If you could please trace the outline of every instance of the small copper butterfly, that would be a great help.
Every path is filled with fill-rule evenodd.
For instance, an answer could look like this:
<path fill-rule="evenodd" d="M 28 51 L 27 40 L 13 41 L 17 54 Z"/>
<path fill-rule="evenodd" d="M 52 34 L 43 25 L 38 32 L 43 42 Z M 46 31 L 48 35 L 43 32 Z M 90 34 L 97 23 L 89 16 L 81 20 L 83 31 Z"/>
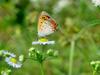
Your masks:
<path fill-rule="evenodd" d="M 53 18 L 51 18 L 47 12 L 43 11 L 42 11 L 39 17 L 38 24 L 38 36 L 40 37 L 44 37 L 53 33 L 54 33 L 57 28 L 57 25 Z"/>

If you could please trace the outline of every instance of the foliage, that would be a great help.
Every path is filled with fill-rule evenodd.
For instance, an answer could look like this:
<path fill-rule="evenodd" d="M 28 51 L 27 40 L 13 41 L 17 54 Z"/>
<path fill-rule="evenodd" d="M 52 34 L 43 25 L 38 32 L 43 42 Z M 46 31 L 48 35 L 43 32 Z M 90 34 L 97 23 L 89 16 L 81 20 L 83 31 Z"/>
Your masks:
<path fill-rule="evenodd" d="M 48 39 L 55 40 L 56 44 L 55 44 L 51 46 L 45 46 L 45 53 L 49 51 L 46 50 L 50 49 L 57 50 L 59 53 L 57 58 L 45 61 L 44 63 L 44 67 L 45 75 L 68 75 L 69 73 L 69 65 L 72 66 L 72 75 L 92 75 L 92 68 L 90 64 L 91 61 L 95 61 L 100 60 L 100 6 L 95 6 L 92 2 L 91 0 L 68 0 L 68 3 L 67 0 L 0 0 L 0 50 L 6 49 L 7 50 L 14 53 L 18 56 L 23 53 L 25 57 L 28 57 L 28 51 L 32 46 L 32 41 L 38 39 L 37 31 L 38 17 L 41 12 L 43 10 L 49 13 L 56 21 L 58 25 L 58 29 L 60 29 L 53 34 L 49 36 L 48 35 Z M 21 68 L 17 70 L 14 69 L 13 75 L 26 75 L 24 74 L 31 75 L 40 75 L 41 72 L 37 62 L 31 60 L 27 60 L 22 64 L 25 65 Z M 1 66 L 6 66 L 4 62 L 1 62 L 1 57 L 0 59 L 0 71 L 2 70 Z M 36 50 L 41 50 L 41 47 L 37 45 L 33 45 Z M 72 64 L 70 63 L 70 59 L 75 59 L 72 61 Z M 72 55 L 70 58 L 71 50 L 73 51 Z M 61 1 L 66 1 L 61 4 L 60 6 L 60 3 Z M 97 75 L 99 75 L 100 73 L 98 72 L 97 71 Z M 74 40 L 74 46 L 73 43 L 72 43 Z"/>

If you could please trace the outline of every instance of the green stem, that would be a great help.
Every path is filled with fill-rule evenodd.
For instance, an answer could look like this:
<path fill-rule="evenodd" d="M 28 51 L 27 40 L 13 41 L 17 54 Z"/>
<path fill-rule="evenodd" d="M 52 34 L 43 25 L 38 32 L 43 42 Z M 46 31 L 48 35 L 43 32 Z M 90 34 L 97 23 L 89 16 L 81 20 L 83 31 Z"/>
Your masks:
<path fill-rule="evenodd" d="M 98 64 L 94 67 L 96 68 L 93 70 L 93 75 L 96 75 L 96 72 L 99 65 Z"/>
<path fill-rule="evenodd" d="M 41 62 L 40 63 L 41 71 L 41 75 L 45 75 L 44 72 L 43 64 L 44 60 Z M 42 48 L 41 52 L 42 50 L 42 60 L 44 55 L 43 54 L 45 47 L 45 45 L 42 45 L 41 50 Z"/>
<path fill-rule="evenodd" d="M 84 28 L 78 33 L 74 39 L 74 40 L 71 41 L 71 47 L 69 60 L 69 74 L 67 75 L 72 75 L 73 60 L 74 54 L 75 41 L 76 40 L 79 38 L 80 38 L 80 37 L 84 31 L 85 31 L 89 28 L 99 24 L 98 21 L 97 23 L 91 24 Z M 92 75 L 95 75 L 95 71 L 94 74 Z M 64 33 L 63 32 L 63 34 L 64 34 Z"/>
<path fill-rule="evenodd" d="M 14 71 L 14 68 L 10 67 L 11 71 L 9 75 L 13 75 Z"/>
<path fill-rule="evenodd" d="M 94 75 L 96 75 L 96 71 L 94 69 L 93 74 Z"/>
<path fill-rule="evenodd" d="M 73 40 L 69 43 L 71 43 L 70 53 L 69 62 L 69 74 L 67 75 L 72 75 L 73 62 L 74 54 L 75 44 L 75 40 Z"/>
<path fill-rule="evenodd" d="M 41 75 L 45 75 L 44 72 L 43 63 L 40 63 L 41 71 Z"/>

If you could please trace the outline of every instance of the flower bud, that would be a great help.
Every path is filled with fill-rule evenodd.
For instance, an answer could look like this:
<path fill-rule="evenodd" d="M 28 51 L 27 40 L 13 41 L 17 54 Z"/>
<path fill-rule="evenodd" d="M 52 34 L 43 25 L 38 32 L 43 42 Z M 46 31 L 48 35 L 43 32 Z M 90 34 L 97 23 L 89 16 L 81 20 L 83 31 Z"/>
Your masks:
<path fill-rule="evenodd" d="M 58 51 L 54 51 L 54 54 L 53 54 L 55 57 L 58 56 Z"/>
<path fill-rule="evenodd" d="M 31 52 L 36 49 L 33 47 L 32 46 L 29 50 L 29 52 Z"/>
<path fill-rule="evenodd" d="M 47 55 L 52 56 L 53 56 L 54 51 L 51 49 L 50 48 L 47 52 Z"/>
<path fill-rule="evenodd" d="M 24 55 L 20 55 L 19 57 L 19 61 L 22 61 L 20 62 L 24 61 Z"/>

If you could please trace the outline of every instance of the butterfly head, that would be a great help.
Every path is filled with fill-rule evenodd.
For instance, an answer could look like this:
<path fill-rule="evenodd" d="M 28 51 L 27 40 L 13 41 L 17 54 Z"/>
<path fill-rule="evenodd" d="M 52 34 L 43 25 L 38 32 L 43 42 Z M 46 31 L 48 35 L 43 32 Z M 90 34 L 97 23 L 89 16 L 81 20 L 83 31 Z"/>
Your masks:
<path fill-rule="evenodd" d="M 49 14 L 44 11 L 42 11 L 40 18 L 40 19 L 45 20 L 47 20 L 51 17 L 47 15 Z"/>

